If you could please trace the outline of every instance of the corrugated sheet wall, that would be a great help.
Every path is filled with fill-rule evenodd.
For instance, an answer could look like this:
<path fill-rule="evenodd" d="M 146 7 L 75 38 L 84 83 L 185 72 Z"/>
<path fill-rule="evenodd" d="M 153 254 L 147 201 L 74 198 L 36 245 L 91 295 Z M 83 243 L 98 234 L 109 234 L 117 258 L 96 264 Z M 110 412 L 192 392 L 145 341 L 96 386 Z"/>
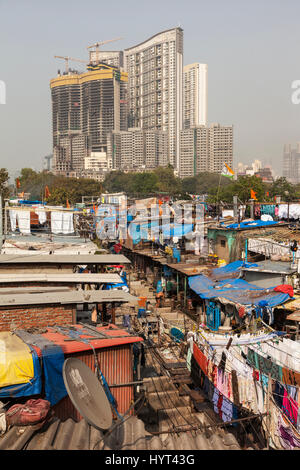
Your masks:
<path fill-rule="evenodd" d="M 97 357 L 100 368 L 108 384 L 112 385 L 133 382 L 133 367 L 132 360 L 131 345 L 123 345 L 115 347 L 96 350 Z M 118 405 L 117 410 L 121 415 L 126 412 L 133 402 L 134 398 L 134 385 L 129 386 L 117 387 L 112 387 L 111 391 L 116 400 Z M 71 417 L 78 422 L 82 417 L 77 411 L 73 405 L 69 397 L 66 397 L 54 407 L 55 414 L 63 421 Z M 65 360 L 69 357 L 75 357 L 81 360 L 90 367 L 93 371 L 95 370 L 94 355 L 92 351 L 85 351 L 79 353 L 65 354 Z"/>

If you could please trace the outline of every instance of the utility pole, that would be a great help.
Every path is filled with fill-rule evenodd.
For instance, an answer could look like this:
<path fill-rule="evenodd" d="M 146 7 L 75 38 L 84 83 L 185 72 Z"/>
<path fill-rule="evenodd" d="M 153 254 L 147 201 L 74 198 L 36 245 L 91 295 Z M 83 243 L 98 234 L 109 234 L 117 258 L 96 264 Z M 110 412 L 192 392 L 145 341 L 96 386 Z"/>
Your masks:
<path fill-rule="evenodd" d="M 236 223 L 238 220 L 238 196 L 233 196 L 234 213 L 234 219 Z"/>

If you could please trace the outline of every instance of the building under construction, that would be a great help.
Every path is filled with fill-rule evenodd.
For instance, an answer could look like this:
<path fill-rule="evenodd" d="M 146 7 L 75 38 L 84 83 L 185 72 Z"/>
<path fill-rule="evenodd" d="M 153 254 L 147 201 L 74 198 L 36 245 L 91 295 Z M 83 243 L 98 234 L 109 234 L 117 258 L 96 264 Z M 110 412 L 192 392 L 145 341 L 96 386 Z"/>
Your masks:
<path fill-rule="evenodd" d="M 80 73 L 73 71 L 58 76 L 50 81 L 52 101 L 53 136 L 53 171 L 60 172 L 80 171 L 84 169 L 84 159 L 92 152 L 107 152 L 107 135 L 114 130 L 127 130 L 127 84 L 128 78 L 127 74 L 116 67 L 103 63 L 93 64 L 88 65 L 86 73 Z"/>

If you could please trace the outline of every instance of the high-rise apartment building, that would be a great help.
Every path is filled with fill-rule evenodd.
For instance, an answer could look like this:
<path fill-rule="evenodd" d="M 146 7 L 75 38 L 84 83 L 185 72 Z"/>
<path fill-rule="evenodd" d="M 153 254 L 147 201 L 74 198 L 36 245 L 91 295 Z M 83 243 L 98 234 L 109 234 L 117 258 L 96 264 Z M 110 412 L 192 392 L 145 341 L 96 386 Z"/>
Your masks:
<path fill-rule="evenodd" d="M 203 126 L 207 126 L 207 64 L 194 63 L 186 66 L 185 65 L 183 74 L 184 78 L 184 109 L 183 126 L 185 129 L 203 125 Z"/>
<path fill-rule="evenodd" d="M 232 168 L 233 164 L 233 126 L 223 126 L 219 124 L 210 124 L 209 131 L 209 171 L 212 172 L 220 173 L 223 168 L 225 163 Z"/>
<path fill-rule="evenodd" d="M 284 146 L 283 161 L 283 176 L 291 183 L 296 184 L 300 182 L 300 141 L 293 149 L 291 144 L 287 144 Z"/>
<path fill-rule="evenodd" d="M 219 173 L 221 172 L 225 162 L 232 168 L 233 160 L 233 126 L 222 126 L 219 124 L 212 124 L 210 127 L 202 126 L 182 130 L 180 141 L 180 157 L 179 176 L 182 178 L 194 176 L 204 171 Z"/>
<path fill-rule="evenodd" d="M 108 138 L 108 158 L 112 160 L 112 168 L 120 170 L 130 170 L 134 171 L 143 170 L 150 170 L 160 166 L 166 166 L 168 163 L 167 155 L 168 145 L 168 133 L 155 130 L 145 130 L 138 128 L 133 128 L 126 131 L 115 131 L 110 134 Z"/>
<path fill-rule="evenodd" d="M 202 126 L 201 126 L 181 131 L 180 146 L 180 161 L 179 174 L 181 178 L 193 176 L 202 172 L 208 171 L 209 167 L 209 128 Z"/>
<path fill-rule="evenodd" d="M 84 159 L 93 152 L 107 152 L 107 135 L 114 130 L 126 130 L 128 114 L 127 101 L 127 74 L 112 66 L 105 64 L 97 64 L 97 66 L 81 74 L 72 73 L 61 75 L 50 81 L 52 100 L 53 146 L 53 170 L 60 171 L 80 170 L 84 168 Z"/>
<path fill-rule="evenodd" d="M 128 75 L 128 91 L 130 119 L 130 127 L 138 127 L 145 130 L 156 130 L 168 133 L 168 160 L 177 170 L 179 162 L 179 148 L 180 132 L 182 128 L 183 110 L 183 30 L 178 27 L 157 34 L 136 46 L 126 49 L 124 53 L 124 65 Z"/>
<path fill-rule="evenodd" d="M 100 51 L 94 50 L 89 52 L 89 55 L 90 63 L 96 63 L 100 62 L 105 63 L 109 65 L 111 65 L 120 69 L 123 68 L 124 64 L 124 55 L 123 51 Z"/>

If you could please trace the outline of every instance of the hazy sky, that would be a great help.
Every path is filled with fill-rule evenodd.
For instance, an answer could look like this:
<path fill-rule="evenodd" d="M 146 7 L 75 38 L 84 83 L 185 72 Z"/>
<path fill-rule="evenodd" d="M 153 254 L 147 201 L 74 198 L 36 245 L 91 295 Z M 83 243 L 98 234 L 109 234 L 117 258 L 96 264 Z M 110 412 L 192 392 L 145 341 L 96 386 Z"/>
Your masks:
<path fill-rule="evenodd" d="M 51 108 L 49 80 L 56 76 L 57 68 L 64 68 L 64 62 L 54 59 L 53 55 L 64 55 L 84 59 L 88 58 L 87 46 L 97 41 L 121 37 L 125 39 L 108 45 L 102 49 L 122 49 L 135 45 L 160 31 L 180 25 L 184 30 L 184 63 L 201 62 L 208 64 L 208 121 L 234 125 L 234 162 L 248 163 L 257 158 L 271 164 L 280 174 L 283 146 L 285 142 L 295 143 L 300 140 L 300 106 L 291 102 L 291 83 L 300 78 L 300 25 L 300 0 L 226 0 L 148 0 L 104 0 L 53 0 L 49 2 L 38 0 L 0 0 L 0 79 L 6 83 L 6 105 L 0 104 L 0 167 L 6 167 L 11 171 L 30 166 L 38 170 L 42 168 L 44 156 L 52 152 L 51 127 Z"/>

